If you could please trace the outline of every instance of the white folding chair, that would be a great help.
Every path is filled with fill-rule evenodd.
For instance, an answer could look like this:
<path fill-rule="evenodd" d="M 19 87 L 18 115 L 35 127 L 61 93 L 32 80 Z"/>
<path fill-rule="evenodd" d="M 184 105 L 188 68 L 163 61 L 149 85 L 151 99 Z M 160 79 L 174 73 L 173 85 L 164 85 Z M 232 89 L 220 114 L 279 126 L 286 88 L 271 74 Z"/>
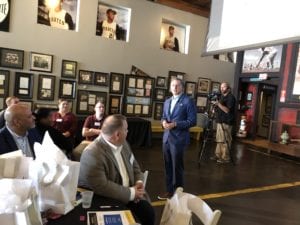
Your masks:
<path fill-rule="evenodd" d="M 204 225 L 216 225 L 218 222 L 221 215 L 221 212 L 222 211 L 218 210 L 213 211 L 207 203 L 199 197 L 195 196 L 195 198 L 189 198 L 187 204 L 188 204 L 188 208 L 199 218 Z"/>
<path fill-rule="evenodd" d="M 214 211 L 209 207 L 207 203 L 200 198 L 192 194 L 183 192 L 183 188 L 177 188 L 177 189 L 172 198 L 167 200 L 162 216 L 160 223 L 160 225 L 192 225 L 192 213 L 194 213 L 201 221 L 204 225 L 216 225 L 218 222 L 221 215 L 221 211 L 219 210 Z"/>

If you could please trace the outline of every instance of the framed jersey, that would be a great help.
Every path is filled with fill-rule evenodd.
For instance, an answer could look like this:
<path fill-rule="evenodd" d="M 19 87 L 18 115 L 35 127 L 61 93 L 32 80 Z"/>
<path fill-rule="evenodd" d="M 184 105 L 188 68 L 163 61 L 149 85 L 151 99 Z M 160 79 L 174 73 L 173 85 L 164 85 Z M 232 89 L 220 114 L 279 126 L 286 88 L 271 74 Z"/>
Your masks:
<path fill-rule="evenodd" d="M 129 39 L 129 27 L 130 21 L 131 9 L 119 6 L 115 6 L 106 4 L 99 1 L 98 4 L 96 32 L 96 35 L 99 36 L 110 39 L 115 40 L 128 41 Z"/>

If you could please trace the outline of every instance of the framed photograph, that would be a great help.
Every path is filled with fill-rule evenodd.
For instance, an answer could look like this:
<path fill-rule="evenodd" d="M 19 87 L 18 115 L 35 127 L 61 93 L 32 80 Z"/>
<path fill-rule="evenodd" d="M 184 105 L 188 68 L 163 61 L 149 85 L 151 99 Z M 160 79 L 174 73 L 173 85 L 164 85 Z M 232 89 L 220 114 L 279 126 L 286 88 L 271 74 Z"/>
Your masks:
<path fill-rule="evenodd" d="M 75 94 L 76 82 L 71 80 L 65 80 L 61 79 L 60 81 L 59 88 L 59 98 L 73 99 L 75 98 Z"/>
<path fill-rule="evenodd" d="M 121 112 L 122 99 L 121 96 L 113 95 L 109 95 L 109 107 L 108 114 L 120 114 Z"/>
<path fill-rule="evenodd" d="M 194 98 L 196 93 L 196 82 L 192 82 L 189 81 L 185 82 L 185 91 L 186 95 L 190 96 L 190 97 Z"/>
<path fill-rule="evenodd" d="M 33 110 L 33 102 L 28 100 L 21 100 L 21 103 L 27 105 L 30 110 Z"/>
<path fill-rule="evenodd" d="M 76 79 L 77 63 L 76 61 L 64 60 L 62 60 L 62 66 L 61 73 L 61 77 L 67 78 Z"/>
<path fill-rule="evenodd" d="M 4 99 L 9 96 L 9 83 L 10 71 L 8 70 L 0 70 L 0 97 L 4 98 Z"/>
<path fill-rule="evenodd" d="M 252 101 L 253 92 L 252 94 L 252 92 L 248 92 L 246 96 L 246 101 Z"/>
<path fill-rule="evenodd" d="M 74 30 L 78 31 L 78 22 L 77 24 L 79 12 L 79 0 L 65 1 L 48 1 L 40 0 L 38 1 L 37 16 L 37 23 L 55 28 L 67 30 Z M 66 18 L 68 19 L 64 20 L 56 18 L 60 18 L 56 15 L 61 15 L 61 17 Z M 52 14 L 53 9 L 55 9 L 55 13 L 53 12 Z"/>
<path fill-rule="evenodd" d="M 94 85 L 100 86 L 104 86 L 107 87 L 109 83 L 109 75 L 108 73 L 96 72 L 94 74 Z"/>
<path fill-rule="evenodd" d="M 248 50 L 244 52 L 243 62 L 242 67 L 242 73 L 253 73 L 274 72 L 279 72 L 281 67 L 281 63 L 282 51 L 283 46 L 281 45 L 277 45 L 279 46 L 274 46 L 264 47 L 257 49 Z"/>
<path fill-rule="evenodd" d="M 205 95 L 198 95 L 196 99 L 196 105 L 198 114 L 199 113 L 204 113 L 206 110 L 208 101 L 208 97 Z"/>
<path fill-rule="evenodd" d="M 211 84 L 211 92 L 216 92 L 214 93 L 220 92 L 220 87 L 221 83 L 220 82 L 212 81 Z"/>
<path fill-rule="evenodd" d="M 79 84 L 87 84 L 92 85 L 94 80 L 94 72 L 92 71 L 83 70 L 79 70 L 78 83 Z"/>
<path fill-rule="evenodd" d="M 5 48 L 0 48 L 0 66 L 3 67 L 18 69 L 23 69 L 24 57 L 24 51 L 22 50 L 13 49 Z"/>
<path fill-rule="evenodd" d="M 154 91 L 154 100 L 157 101 L 164 101 L 166 96 L 166 89 L 156 88 Z"/>
<path fill-rule="evenodd" d="M 31 99 L 33 94 L 33 74 L 28 73 L 16 72 L 15 77 L 15 84 L 14 95 L 19 98 L 22 99 L 22 98 L 27 99 Z"/>
<path fill-rule="evenodd" d="M 131 116 L 131 115 L 143 117 L 150 117 L 152 114 L 152 97 L 153 93 L 152 91 L 155 84 L 155 79 L 150 77 L 145 77 L 129 74 L 131 75 L 126 75 L 125 80 L 125 90 L 123 103 L 123 114 Z M 160 89 L 163 90 L 159 95 L 159 98 L 164 98 L 165 89 Z"/>
<path fill-rule="evenodd" d="M 110 76 L 110 87 L 109 92 L 112 94 L 118 94 L 122 95 L 123 93 L 124 74 L 116 73 L 111 73 Z"/>
<path fill-rule="evenodd" d="M 55 86 L 55 76 L 47 75 L 40 74 L 38 80 L 38 88 L 37 99 L 40 100 L 47 100 L 51 101 L 54 100 Z"/>
<path fill-rule="evenodd" d="M 35 71 L 49 72 L 50 73 L 52 72 L 53 60 L 53 55 L 44 54 L 32 52 L 30 54 L 30 70 Z"/>
<path fill-rule="evenodd" d="M 105 107 L 106 105 L 107 97 L 107 93 L 105 92 L 90 91 L 84 90 L 78 90 L 77 99 L 77 105 L 76 110 L 77 114 L 86 114 L 84 115 L 93 114 L 94 112 L 94 108 L 97 102 L 100 101 L 104 102 Z"/>
<path fill-rule="evenodd" d="M 167 84 L 167 78 L 165 77 L 158 76 L 156 79 L 156 87 L 161 88 L 166 88 Z"/>
<path fill-rule="evenodd" d="M 115 40 L 119 40 L 128 42 L 129 40 L 129 30 L 130 24 L 131 10 L 122 6 L 116 6 L 107 4 L 100 1 L 98 1 L 97 13 L 96 30 L 96 35 L 99 36 L 110 39 Z M 114 31 L 111 29 L 106 29 L 106 30 L 102 28 L 102 24 L 107 22 L 108 17 L 113 20 L 113 22 L 117 24 L 116 31 Z"/>
<path fill-rule="evenodd" d="M 161 103 L 155 102 L 154 105 L 154 117 L 153 115 L 154 120 L 161 120 L 161 119 L 163 112 L 163 103 Z"/>
<path fill-rule="evenodd" d="M 198 78 L 197 93 L 201 94 L 205 93 L 203 94 L 208 94 L 210 91 L 211 84 L 211 80 L 206 78 Z"/>
<path fill-rule="evenodd" d="M 189 34 L 189 26 L 184 25 L 180 25 L 176 22 L 173 22 L 167 19 L 162 19 L 161 27 L 160 44 L 160 48 L 165 50 L 187 54 L 187 50 L 186 36 L 188 32 Z"/>

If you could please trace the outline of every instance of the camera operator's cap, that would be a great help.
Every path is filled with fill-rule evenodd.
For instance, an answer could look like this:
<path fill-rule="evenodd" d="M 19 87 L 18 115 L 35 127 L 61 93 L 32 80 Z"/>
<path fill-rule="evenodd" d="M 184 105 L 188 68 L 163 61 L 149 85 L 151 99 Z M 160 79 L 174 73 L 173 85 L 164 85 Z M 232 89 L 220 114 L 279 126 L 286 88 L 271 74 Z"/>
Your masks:
<path fill-rule="evenodd" d="M 109 9 L 108 8 L 106 12 L 107 14 L 111 12 L 115 15 L 118 13 L 114 10 L 110 8 Z"/>

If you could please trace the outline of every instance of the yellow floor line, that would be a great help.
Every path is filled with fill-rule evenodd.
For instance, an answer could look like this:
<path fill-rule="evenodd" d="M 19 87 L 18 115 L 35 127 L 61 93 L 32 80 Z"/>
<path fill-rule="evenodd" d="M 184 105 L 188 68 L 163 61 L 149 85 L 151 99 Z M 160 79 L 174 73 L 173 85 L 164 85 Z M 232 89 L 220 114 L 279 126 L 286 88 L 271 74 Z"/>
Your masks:
<path fill-rule="evenodd" d="M 199 195 L 198 197 L 200 197 L 202 199 L 207 199 L 218 198 L 236 195 L 240 194 L 244 194 L 257 192 L 273 190 L 277 189 L 290 188 L 288 187 L 300 186 L 300 181 L 298 181 L 296 182 L 285 183 L 274 185 L 266 186 L 254 188 L 250 188 L 232 191 L 216 193 L 203 195 Z M 166 201 L 155 201 L 157 202 L 152 202 L 152 206 L 160 206 L 164 205 Z"/>

